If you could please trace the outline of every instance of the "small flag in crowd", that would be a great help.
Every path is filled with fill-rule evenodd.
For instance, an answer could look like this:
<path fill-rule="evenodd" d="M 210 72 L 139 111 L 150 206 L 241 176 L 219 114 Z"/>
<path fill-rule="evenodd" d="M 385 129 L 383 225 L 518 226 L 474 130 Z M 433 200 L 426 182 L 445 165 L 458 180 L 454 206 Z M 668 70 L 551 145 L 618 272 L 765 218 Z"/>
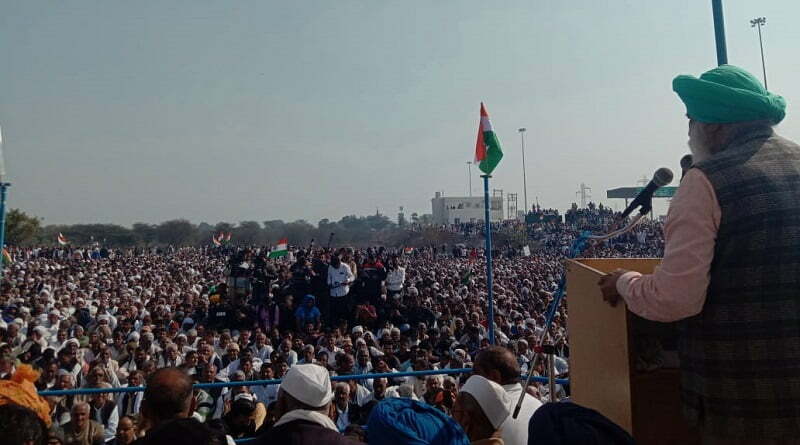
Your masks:
<path fill-rule="evenodd" d="M 13 260 L 10 254 L 6 248 L 2 248 L 2 258 L 3 264 L 9 264 L 13 263 Z"/>
<path fill-rule="evenodd" d="M 228 233 L 225 238 L 225 240 L 226 242 L 231 240 L 232 234 L 233 233 L 229 232 Z"/>
<path fill-rule="evenodd" d="M 284 239 L 279 240 L 276 247 L 269 253 L 268 258 L 276 258 L 286 256 L 288 253 L 288 242 L 287 238 L 282 238 Z"/>
<path fill-rule="evenodd" d="M 479 163 L 479 169 L 489 176 L 499 163 L 503 156 L 502 150 L 498 139 L 492 128 L 490 120 L 483 103 L 481 103 L 480 118 L 475 155 L 475 163 Z"/>
<path fill-rule="evenodd" d="M 414 249 L 413 247 L 408 247 L 404 248 L 404 254 L 407 255 L 411 255 L 413 253 Z"/>
<path fill-rule="evenodd" d="M 63 245 L 67 245 L 69 243 L 66 237 L 61 233 L 59 233 L 57 239 L 58 243 L 63 246 Z"/>
<path fill-rule="evenodd" d="M 471 268 L 469 269 L 465 269 L 463 273 L 461 275 L 461 284 L 464 285 L 470 284 L 469 283 L 473 275 L 473 272 Z"/>
<path fill-rule="evenodd" d="M 218 237 L 212 235 L 212 243 L 217 247 L 221 246 L 221 243 Z M 221 238 L 222 236 L 220 235 L 219 237 Z"/>

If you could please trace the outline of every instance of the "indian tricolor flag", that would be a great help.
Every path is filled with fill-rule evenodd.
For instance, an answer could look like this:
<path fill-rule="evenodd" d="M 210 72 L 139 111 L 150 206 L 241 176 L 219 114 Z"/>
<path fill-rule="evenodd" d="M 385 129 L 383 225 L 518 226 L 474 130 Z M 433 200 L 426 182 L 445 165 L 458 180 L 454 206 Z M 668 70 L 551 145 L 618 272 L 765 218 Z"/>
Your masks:
<path fill-rule="evenodd" d="M 288 253 L 288 242 L 286 238 L 282 238 L 284 239 L 279 240 L 277 244 L 273 250 L 269 253 L 268 258 L 276 258 L 286 256 Z"/>
<path fill-rule="evenodd" d="M 66 237 L 61 233 L 59 233 L 57 239 L 58 243 L 63 246 L 63 245 L 67 245 L 69 243 Z"/>
<path fill-rule="evenodd" d="M 481 103 L 480 114 L 480 120 L 477 139 L 475 155 L 475 163 L 479 164 L 479 169 L 489 176 L 499 163 L 503 156 L 502 150 L 498 139 L 493 130 L 490 120 L 483 103 Z"/>
<path fill-rule="evenodd" d="M 13 260 L 10 254 L 7 249 L 3 248 L 2 251 L 2 260 L 3 264 L 9 264 L 13 263 Z"/>

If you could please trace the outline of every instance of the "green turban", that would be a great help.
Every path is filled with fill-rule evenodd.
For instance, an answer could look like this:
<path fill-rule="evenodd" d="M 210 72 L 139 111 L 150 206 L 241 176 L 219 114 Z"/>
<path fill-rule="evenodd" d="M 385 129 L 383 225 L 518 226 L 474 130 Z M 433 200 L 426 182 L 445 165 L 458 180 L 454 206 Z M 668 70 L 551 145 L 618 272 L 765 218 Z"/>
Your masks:
<path fill-rule="evenodd" d="M 782 97 L 768 92 L 757 78 L 741 68 L 730 65 L 722 65 L 704 73 L 698 78 L 688 75 L 679 75 L 673 81 L 673 89 L 685 104 L 690 118 L 703 123 L 731 123 L 764 120 L 777 124 L 784 119 L 786 103 Z"/>

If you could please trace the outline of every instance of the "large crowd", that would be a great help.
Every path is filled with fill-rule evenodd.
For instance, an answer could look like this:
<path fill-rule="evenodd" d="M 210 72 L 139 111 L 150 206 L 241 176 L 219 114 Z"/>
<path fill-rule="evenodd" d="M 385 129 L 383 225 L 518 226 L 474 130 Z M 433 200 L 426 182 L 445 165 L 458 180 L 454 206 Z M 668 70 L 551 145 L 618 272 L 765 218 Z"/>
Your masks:
<path fill-rule="evenodd" d="M 508 349 L 516 360 L 515 370 L 526 373 L 534 360 L 536 340 L 544 329 L 544 315 L 560 280 L 564 256 L 580 230 L 604 230 L 614 217 L 607 209 L 589 208 L 570 215 L 566 222 L 549 220 L 527 226 L 532 242 L 525 254 L 518 246 L 502 246 L 494 265 L 495 320 L 487 319 L 487 291 L 482 250 L 434 247 L 369 249 L 296 247 L 273 259 L 266 248 L 228 245 L 224 247 L 107 249 L 101 246 L 8 248 L 13 261 L 6 266 L 0 293 L 0 379 L 12 376 L 24 363 L 41 372 L 35 384 L 39 391 L 81 388 L 107 388 L 143 385 L 158 368 L 178 367 L 197 383 L 227 382 L 281 379 L 294 365 L 314 363 L 339 376 L 472 367 L 477 354 L 489 346 L 488 331 L 492 322 L 497 344 Z M 149 426 L 139 415 L 143 392 L 82 395 L 48 396 L 52 444 L 130 443 Z M 392 398 L 415 398 L 450 416 L 454 401 L 468 375 L 455 373 L 423 377 L 357 378 L 335 383 L 331 419 L 342 433 L 363 439 L 361 427 L 379 401 Z M 269 430 L 275 423 L 274 407 L 281 385 L 254 385 L 195 389 L 193 417 L 234 438 L 252 437 Z M 586 256 L 604 257 L 615 256 L 656 257 L 664 253 L 660 222 L 647 221 L 632 232 L 586 251 Z M 556 350 L 555 371 L 558 378 L 569 376 L 569 345 L 567 341 L 567 311 L 562 304 L 546 337 Z M 557 385 L 553 395 L 546 384 L 536 383 L 525 390 L 542 403 L 569 396 L 569 385 Z M 549 374 L 538 359 L 535 375 Z"/>

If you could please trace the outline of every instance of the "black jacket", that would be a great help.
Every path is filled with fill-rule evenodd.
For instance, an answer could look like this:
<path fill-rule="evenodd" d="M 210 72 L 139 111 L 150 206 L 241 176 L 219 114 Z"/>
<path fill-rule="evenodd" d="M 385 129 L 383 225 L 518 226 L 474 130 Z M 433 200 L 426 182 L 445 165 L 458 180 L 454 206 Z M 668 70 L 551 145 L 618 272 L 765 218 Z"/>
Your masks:
<path fill-rule="evenodd" d="M 275 427 L 265 434 L 259 437 L 255 443 L 258 445 L 273 445 L 277 444 L 284 445 L 364 445 L 363 443 L 344 437 L 339 433 L 315 423 L 302 420 L 295 420 Z"/>
<path fill-rule="evenodd" d="M 352 401 L 348 403 L 348 419 L 350 424 L 364 424 L 366 419 L 362 419 L 360 406 Z M 334 423 L 337 422 L 337 418 L 334 418 Z M 337 417 L 338 417 L 338 411 L 335 411 Z"/>

